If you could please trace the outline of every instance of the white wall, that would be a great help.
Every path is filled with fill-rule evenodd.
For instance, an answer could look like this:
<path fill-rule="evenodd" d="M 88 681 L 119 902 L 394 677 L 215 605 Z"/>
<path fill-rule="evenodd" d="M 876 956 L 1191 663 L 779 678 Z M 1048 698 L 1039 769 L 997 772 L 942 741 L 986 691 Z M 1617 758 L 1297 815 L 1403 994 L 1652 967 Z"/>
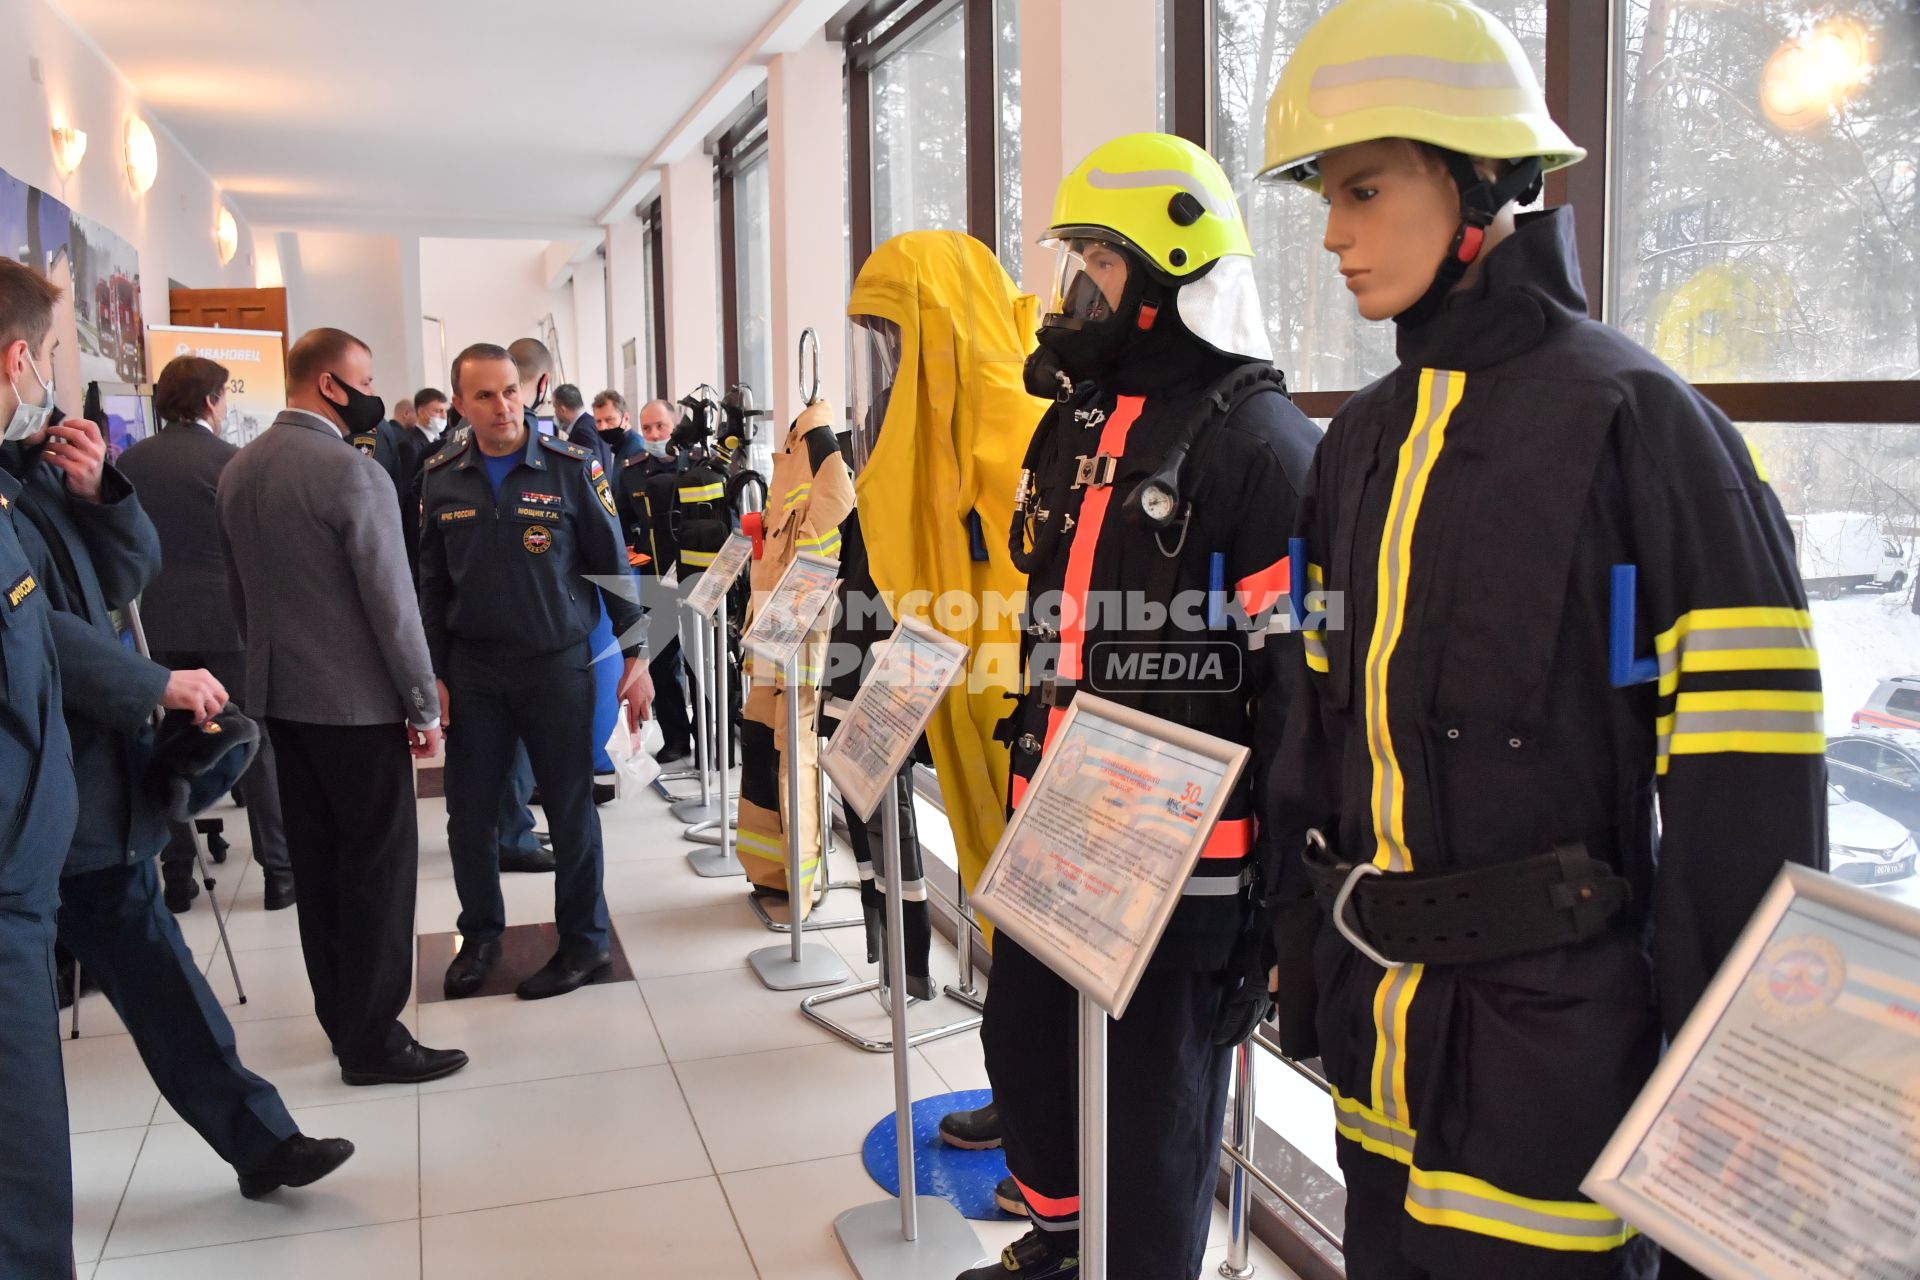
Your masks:
<path fill-rule="evenodd" d="M 812 326 L 819 338 L 820 393 L 832 404 L 837 423 L 845 413 L 846 328 L 845 229 L 842 201 L 835 196 L 843 186 L 846 150 L 845 113 L 841 106 L 843 49 L 819 34 L 797 50 L 773 58 L 768 69 L 772 341 L 772 427 L 768 437 L 776 449 L 782 443 L 787 424 L 801 411 L 797 346 L 803 330 Z"/>
<path fill-rule="evenodd" d="M 289 325 L 294 335 L 322 326 L 345 329 L 369 345 L 373 354 L 375 389 L 390 404 L 418 389 L 422 380 L 419 314 L 420 242 L 397 237 L 347 233 L 286 231 L 277 234 L 275 250 L 288 293 Z"/>
<path fill-rule="evenodd" d="M 665 293 L 669 383 L 678 397 L 701 383 L 719 384 L 724 380 L 716 340 L 719 321 L 718 292 L 719 268 L 712 159 L 699 151 L 663 169 L 662 200 L 665 228 Z"/>
<path fill-rule="evenodd" d="M 125 176 L 123 134 L 126 118 L 141 111 L 139 101 L 114 68 L 44 0 L 0 0 L 0 166 L 13 176 L 58 197 L 75 210 L 125 238 L 139 252 L 143 309 L 148 325 L 169 322 L 169 278 L 189 287 L 245 287 L 255 285 L 254 234 L 246 219 L 234 210 L 240 236 L 238 252 L 226 267 L 220 265 L 214 239 L 219 190 L 197 163 L 147 114 L 158 147 L 158 178 L 145 197 L 135 195 Z M 54 165 L 49 132 L 55 125 L 76 127 L 88 135 L 87 154 L 72 178 L 62 181 Z M 32 82 L 29 60 L 39 59 L 42 83 Z"/>
<path fill-rule="evenodd" d="M 648 327 L 646 243 L 642 221 L 629 210 L 616 216 L 607 226 L 607 284 L 612 294 L 612 329 L 609 335 L 611 385 L 620 386 L 622 350 L 629 340 L 638 340 L 642 397 L 649 397 L 653 393 L 645 378 L 653 339 Z"/>
<path fill-rule="evenodd" d="M 610 367 L 607 343 L 606 274 L 604 262 L 590 250 L 585 258 L 574 265 L 572 279 L 566 290 L 571 302 L 571 332 L 568 340 L 574 353 L 569 368 L 573 381 L 579 386 L 589 406 L 597 392 L 610 388 L 617 389 L 615 373 Z M 568 318 L 563 316 L 560 322 L 564 331 L 568 329 Z"/>
<path fill-rule="evenodd" d="M 567 381 L 577 381 L 581 373 L 579 336 L 571 288 L 548 289 L 544 263 L 548 241 L 426 238 L 420 241 L 420 310 L 444 318 L 449 359 L 471 343 L 488 342 L 504 346 L 521 337 L 540 336 L 542 318 L 551 313 L 560 333 L 559 355 Z M 450 390 L 448 370 L 436 369 L 424 381 Z M 603 354 L 589 371 L 599 377 Z"/>

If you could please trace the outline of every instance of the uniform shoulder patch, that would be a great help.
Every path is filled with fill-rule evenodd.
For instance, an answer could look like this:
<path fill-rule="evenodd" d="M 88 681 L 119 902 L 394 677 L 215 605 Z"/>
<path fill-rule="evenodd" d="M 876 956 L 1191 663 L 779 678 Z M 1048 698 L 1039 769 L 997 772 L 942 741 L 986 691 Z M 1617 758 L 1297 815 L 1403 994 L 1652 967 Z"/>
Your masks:
<path fill-rule="evenodd" d="M 649 460 L 652 454 L 642 453 L 625 459 L 620 466 L 623 471 L 639 466 Z"/>
<path fill-rule="evenodd" d="M 467 445 L 467 438 L 463 437 L 448 443 L 424 463 L 427 470 L 434 470 L 456 459 Z"/>
<path fill-rule="evenodd" d="M 584 460 L 594 457 L 592 451 L 568 441 L 552 437 L 543 436 L 540 443 L 549 450 L 579 460 Z"/>

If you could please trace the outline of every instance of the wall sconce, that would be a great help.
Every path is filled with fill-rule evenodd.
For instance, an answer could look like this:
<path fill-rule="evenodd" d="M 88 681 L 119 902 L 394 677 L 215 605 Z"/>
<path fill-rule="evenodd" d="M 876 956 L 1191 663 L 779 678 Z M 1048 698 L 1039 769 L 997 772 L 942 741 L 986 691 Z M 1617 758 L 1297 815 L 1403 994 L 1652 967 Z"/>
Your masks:
<path fill-rule="evenodd" d="M 57 170 L 62 178 L 70 177 L 80 164 L 86 152 L 88 139 L 85 132 L 69 126 L 53 127 L 51 132 L 53 153 Z"/>
<path fill-rule="evenodd" d="M 127 177 L 136 195 L 144 196 L 152 187 L 157 177 L 158 160 L 156 143 L 151 129 L 141 118 L 135 116 L 128 118 L 124 133 Z"/>
<path fill-rule="evenodd" d="M 220 263 L 223 267 L 230 263 L 237 252 L 238 242 L 237 224 L 231 212 L 223 206 L 218 209 L 216 222 L 215 237 Z"/>

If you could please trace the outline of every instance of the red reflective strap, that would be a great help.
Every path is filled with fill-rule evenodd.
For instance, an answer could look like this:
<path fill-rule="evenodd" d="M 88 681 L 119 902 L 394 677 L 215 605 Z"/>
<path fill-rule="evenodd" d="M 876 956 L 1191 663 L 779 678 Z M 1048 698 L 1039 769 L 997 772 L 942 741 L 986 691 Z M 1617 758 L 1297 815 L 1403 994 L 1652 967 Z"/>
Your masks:
<path fill-rule="evenodd" d="M 1086 603 L 1095 553 L 1112 494 L 1110 487 L 1094 487 L 1087 489 L 1074 530 L 1064 585 L 1062 606 L 1064 619 L 1060 642 L 1059 679 L 1077 681 L 1082 677 Z M 1143 398 L 1135 396 L 1120 396 L 1103 429 L 1097 452 L 1116 457 L 1124 454 L 1127 434 L 1143 408 Z"/>
<path fill-rule="evenodd" d="M 1157 306 L 1143 303 L 1139 309 L 1137 323 L 1141 331 L 1150 331 L 1156 323 L 1158 310 Z"/>
<path fill-rule="evenodd" d="M 1249 618 L 1256 618 L 1288 594 L 1290 587 L 1290 559 L 1283 557 L 1269 567 L 1242 579 L 1236 585 L 1236 591 L 1242 607 Z"/>
<path fill-rule="evenodd" d="M 1457 257 L 1462 263 L 1471 263 L 1477 258 L 1484 244 L 1484 229 L 1476 226 L 1468 226 L 1463 228 L 1460 248 Z"/>
<path fill-rule="evenodd" d="M 1016 1178 L 1016 1182 L 1029 1208 L 1049 1218 L 1066 1218 L 1078 1215 L 1081 1210 L 1081 1198 L 1078 1194 L 1068 1197 L 1046 1197 Z"/>
<path fill-rule="evenodd" d="M 1257 819 L 1251 815 L 1245 818 L 1217 823 L 1214 830 L 1200 856 L 1203 860 L 1220 859 L 1238 859 L 1251 852 L 1257 835 Z"/>

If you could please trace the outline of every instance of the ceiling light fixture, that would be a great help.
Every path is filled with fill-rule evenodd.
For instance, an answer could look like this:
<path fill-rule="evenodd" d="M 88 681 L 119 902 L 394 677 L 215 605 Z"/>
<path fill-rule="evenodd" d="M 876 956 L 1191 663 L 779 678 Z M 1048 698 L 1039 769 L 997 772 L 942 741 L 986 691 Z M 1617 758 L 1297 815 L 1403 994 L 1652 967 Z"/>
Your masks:
<path fill-rule="evenodd" d="M 238 234 L 236 221 L 230 211 L 222 205 L 217 212 L 215 239 L 218 251 L 220 264 L 224 266 L 230 263 L 236 254 L 238 246 Z"/>
<path fill-rule="evenodd" d="M 51 130 L 53 153 L 57 170 L 62 178 L 70 177 L 80 164 L 86 152 L 88 139 L 86 133 L 70 126 L 58 126 Z"/>
<path fill-rule="evenodd" d="M 136 195 L 144 196 L 153 186 L 157 177 L 158 162 L 157 145 L 151 128 L 139 116 L 131 116 L 126 122 L 124 136 L 127 177 Z"/>

